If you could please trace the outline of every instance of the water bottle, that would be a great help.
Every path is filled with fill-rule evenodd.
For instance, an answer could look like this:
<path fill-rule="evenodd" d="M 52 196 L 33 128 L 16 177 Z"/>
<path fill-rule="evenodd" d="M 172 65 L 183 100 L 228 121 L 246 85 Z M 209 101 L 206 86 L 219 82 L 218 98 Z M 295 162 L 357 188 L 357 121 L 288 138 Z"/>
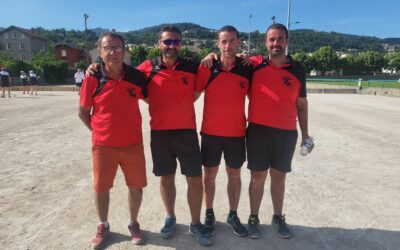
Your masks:
<path fill-rule="evenodd" d="M 311 152 L 314 147 L 314 139 L 311 137 L 310 137 L 306 139 L 303 145 L 300 150 L 300 155 L 305 156 L 309 153 Z"/>

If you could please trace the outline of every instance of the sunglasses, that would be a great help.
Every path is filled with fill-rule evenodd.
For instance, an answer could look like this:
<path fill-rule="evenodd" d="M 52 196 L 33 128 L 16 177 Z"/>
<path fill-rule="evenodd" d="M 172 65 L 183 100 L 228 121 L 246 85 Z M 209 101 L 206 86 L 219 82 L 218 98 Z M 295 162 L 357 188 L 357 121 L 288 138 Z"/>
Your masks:
<path fill-rule="evenodd" d="M 181 40 L 179 39 L 165 39 L 167 40 L 163 40 L 162 43 L 167 46 L 173 45 L 175 46 L 179 46 L 181 44 Z"/>

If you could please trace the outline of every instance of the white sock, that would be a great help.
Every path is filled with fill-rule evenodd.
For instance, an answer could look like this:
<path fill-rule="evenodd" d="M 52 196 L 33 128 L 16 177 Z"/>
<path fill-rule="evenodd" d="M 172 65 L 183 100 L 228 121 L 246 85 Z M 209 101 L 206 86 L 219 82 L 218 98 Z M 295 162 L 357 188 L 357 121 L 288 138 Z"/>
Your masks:
<path fill-rule="evenodd" d="M 102 224 L 106 226 L 104 227 L 109 227 L 109 225 L 108 221 L 104 221 L 106 222 L 100 222 L 99 225 Z"/>

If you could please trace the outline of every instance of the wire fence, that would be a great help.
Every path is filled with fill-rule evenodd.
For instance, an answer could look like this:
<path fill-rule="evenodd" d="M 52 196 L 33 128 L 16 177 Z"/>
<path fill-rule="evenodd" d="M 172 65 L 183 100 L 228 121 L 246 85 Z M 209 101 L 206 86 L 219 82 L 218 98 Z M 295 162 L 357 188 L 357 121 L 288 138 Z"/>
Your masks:
<path fill-rule="evenodd" d="M 320 78 L 322 79 L 314 78 L 307 78 L 307 84 L 324 84 L 328 85 L 345 86 L 349 86 L 360 87 L 358 79 L 332 79 Z M 364 88 L 400 88 L 400 79 L 398 80 L 361 80 L 361 87 Z"/>

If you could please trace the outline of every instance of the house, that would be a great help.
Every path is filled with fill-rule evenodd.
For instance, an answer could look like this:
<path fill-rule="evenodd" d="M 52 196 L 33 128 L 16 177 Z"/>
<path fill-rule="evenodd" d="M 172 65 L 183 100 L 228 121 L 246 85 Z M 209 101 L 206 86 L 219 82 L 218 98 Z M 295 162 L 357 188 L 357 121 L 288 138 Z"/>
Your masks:
<path fill-rule="evenodd" d="M 41 36 L 33 30 L 26 29 L 15 26 L 10 26 L 0 32 L 0 50 L 6 51 L 9 54 L 15 59 L 25 61 L 31 61 L 33 56 L 37 53 L 47 51 L 47 39 Z"/>
<path fill-rule="evenodd" d="M 64 60 L 68 62 L 69 67 L 73 68 L 76 62 L 82 61 L 82 60 L 86 62 L 86 54 L 84 50 L 82 49 L 69 44 L 57 44 L 54 49 L 55 50 L 55 54 L 56 60 Z M 89 62 L 90 64 L 90 59 Z"/>

